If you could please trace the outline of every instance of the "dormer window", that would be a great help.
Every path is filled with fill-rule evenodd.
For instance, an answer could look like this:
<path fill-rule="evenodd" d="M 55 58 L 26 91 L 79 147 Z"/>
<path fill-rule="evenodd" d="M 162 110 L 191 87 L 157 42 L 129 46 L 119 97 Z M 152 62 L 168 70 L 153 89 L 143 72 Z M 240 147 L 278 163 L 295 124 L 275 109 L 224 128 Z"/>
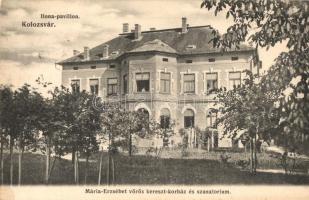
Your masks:
<path fill-rule="evenodd" d="M 231 57 L 231 60 L 234 61 L 238 60 L 240 58 L 236 57 Z"/>
<path fill-rule="evenodd" d="M 76 66 L 72 68 L 74 69 L 72 70 L 76 70 L 80 69 Z"/>
<path fill-rule="evenodd" d="M 215 58 L 209 58 L 208 61 L 211 62 L 215 62 Z"/>
<path fill-rule="evenodd" d="M 119 53 L 119 51 L 114 51 L 110 54 L 113 55 L 118 55 Z"/>
<path fill-rule="evenodd" d="M 196 49 L 196 45 L 187 45 L 186 49 Z"/>

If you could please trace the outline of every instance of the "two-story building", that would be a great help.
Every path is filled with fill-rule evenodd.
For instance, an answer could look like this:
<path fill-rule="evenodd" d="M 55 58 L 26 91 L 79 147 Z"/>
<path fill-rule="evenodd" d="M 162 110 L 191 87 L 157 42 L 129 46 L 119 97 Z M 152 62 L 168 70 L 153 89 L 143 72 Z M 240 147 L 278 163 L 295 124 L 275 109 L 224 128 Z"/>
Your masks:
<path fill-rule="evenodd" d="M 74 56 L 58 63 L 62 66 L 62 84 L 68 87 L 73 84 L 73 90 L 86 90 L 96 94 L 106 101 L 117 101 L 130 110 L 143 110 L 151 117 L 161 122 L 165 119 L 171 119 L 175 121 L 177 131 L 182 128 L 188 132 L 189 146 L 196 146 L 196 136 L 193 128 L 198 127 L 202 130 L 208 127 L 215 129 L 214 124 L 217 117 L 215 113 L 210 112 L 215 103 L 213 91 L 221 87 L 231 88 L 235 85 L 241 84 L 244 77 L 243 70 L 248 69 L 256 73 L 260 72 L 256 63 L 257 53 L 254 48 L 243 45 L 238 49 L 233 49 L 223 52 L 213 46 L 210 41 L 213 37 L 212 31 L 215 30 L 210 26 L 188 26 L 186 18 L 182 18 L 182 27 L 159 30 L 152 28 L 148 31 L 142 31 L 140 24 L 135 24 L 134 29 L 129 32 L 129 24 L 123 24 L 123 32 L 113 39 L 91 49 L 84 47 L 84 52 L 73 51 Z M 221 137 L 222 131 L 218 130 L 216 134 L 211 137 L 211 147 L 230 147 L 232 143 L 231 139 Z M 176 145 L 183 140 L 177 133 L 170 141 L 169 145 Z M 151 144 L 158 145 L 158 141 Z"/>

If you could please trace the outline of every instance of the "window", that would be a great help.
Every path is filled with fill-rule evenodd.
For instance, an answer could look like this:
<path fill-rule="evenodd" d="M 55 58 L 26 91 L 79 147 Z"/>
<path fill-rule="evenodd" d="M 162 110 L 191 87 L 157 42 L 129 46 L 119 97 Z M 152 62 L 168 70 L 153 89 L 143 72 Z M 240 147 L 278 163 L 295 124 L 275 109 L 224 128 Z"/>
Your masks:
<path fill-rule="evenodd" d="M 170 93 L 171 79 L 171 75 L 170 73 L 162 72 L 160 74 L 160 92 L 163 93 Z"/>
<path fill-rule="evenodd" d="M 211 62 L 215 62 L 215 58 L 209 58 L 208 61 Z"/>
<path fill-rule="evenodd" d="M 207 116 L 206 117 L 206 123 L 207 127 L 214 128 L 218 128 L 216 127 L 217 113 L 213 112 L 209 112 Z"/>
<path fill-rule="evenodd" d="M 195 93 L 195 74 L 184 74 L 184 93 Z"/>
<path fill-rule="evenodd" d="M 73 70 L 78 70 L 80 68 L 76 67 L 73 67 Z"/>
<path fill-rule="evenodd" d="M 163 63 L 164 62 L 168 62 L 168 58 L 162 58 Z"/>
<path fill-rule="evenodd" d="M 91 94 L 98 95 L 99 84 L 99 80 L 97 79 L 91 79 L 89 80 L 90 90 Z"/>
<path fill-rule="evenodd" d="M 71 85 L 73 94 L 74 93 L 79 93 L 80 91 L 80 80 L 71 80 Z"/>
<path fill-rule="evenodd" d="M 111 69 L 115 69 L 113 68 L 117 67 L 113 64 L 109 65 L 110 70 Z"/>
<path fill-rule="evenodd" d="M 217 90 L 218 88 L 218 73 L 206 73 L 207 90 L 207 94 L 209 94 Z"/>
<path fill-rule="evenodd" d="M 126 94 L 128 93 L 128 75 L 127 74 L 123 76 L 123 93 Z"/>
<path fill-rule="evenodd" d="M 162 109 L 160 113 L 161 113 L 160 116 L 160 126 L 162 129 L 166 129 L 169 128 L 170 124 L 170 113 L 168 109 L 167 108 L 163 108 L 165 109 Z"/>
<path fill-rule="evenodd" d="M 149 92 L 150 84 L 150 73 L 148 72 L 146 73 L 136 73 L 136 80 L 137 92 Z"/>
<path fill-rule="evenodd" d="M 231 57 L 232 62 L 233 61 L 238 60 L 238 57 Z"/>
<path fill-rule="evenodd" d="M 241 83 L 241 72 L 229 72 L 229 85 L 230 89 L 233 89 L 233 87 L 236 87 L 240 85 Z"/>
<path fill-rule="evenodd" d="M 116 78 L 108 78 L 107 81 L 107 95 L 116 95 L 118 90 L 118 79 Z"/>
<path fill-rule="evenodd" d="M 184 62 L 188 63 L 192 63 L 194 61 L 190 60 L 187 60 Z"/>
<path fill-rule="evenodd" d="M 92 66 L 89 68 L 93 69 L 96 69 L 96 66 Z"/>
<path fill-rule="evenodd" d="M 187 109 L 184 113 L 184 128 L 189 128 L 194 127 L 194 114 L 193 110 L 189 109 Z"/>

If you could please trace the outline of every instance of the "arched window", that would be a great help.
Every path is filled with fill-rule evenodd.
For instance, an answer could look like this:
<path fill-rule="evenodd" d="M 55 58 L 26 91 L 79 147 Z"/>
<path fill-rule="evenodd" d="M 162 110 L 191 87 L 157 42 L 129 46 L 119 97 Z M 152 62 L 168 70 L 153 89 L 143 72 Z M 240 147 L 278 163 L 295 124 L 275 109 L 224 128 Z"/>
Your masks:
<path fill-rule="evenodd" d="M 166 108 L 165 108 L 161 110 L 160 113 L 160 122 L 161 128 L 165 129 L 169 127 L 170 125 L 170 111 Z"/>
<path fill-rule="evenodd" d="M 143 108 L 140 108 L 136 111 L 140 112 L 144 114 L 146 119 L 149 120 L 149 113 L 147 109 Z"/>
<path fill-rule="evenodd" d="M 187 109 L 184 113 L 184 128 L 187 128 L 194 127 L 194 111 L 190 109 Z"/>

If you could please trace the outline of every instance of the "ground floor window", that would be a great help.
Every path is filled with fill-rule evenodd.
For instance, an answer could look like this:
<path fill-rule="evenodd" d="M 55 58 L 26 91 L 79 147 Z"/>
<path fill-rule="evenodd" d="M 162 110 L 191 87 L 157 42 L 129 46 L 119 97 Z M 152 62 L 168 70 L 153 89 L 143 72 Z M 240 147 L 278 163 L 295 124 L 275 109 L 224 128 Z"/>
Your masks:
<path fill-rule="evenodd" d="M 160 113 L 160 125 L 162 129 L 166 129 L 169 128 L 170 124 L 170 111 L 166 108 L 165 108 L 161 110 Z"/>
<path fill-rule="evenodd" d="M 118 79 L 116 78 L 108 78 L 107 83 L 107 92 L 108 90 L 107 95 L 111 96 L 109 95 L 117 95 L 118 89 Z"/>
<path fill-rule="evenodd" d="M 79 79 L 77 80 L 71 80 L 71 85 L 73 94 L 74 93 L 76 93 L 80 92 L 80 80 Z"/>
<path fill-rule="evenodd" d="M 92 94 L 98 95 L 99 85 L 99 80 L 97 79 L 90 79 L 89 81 L 91 95 Z"/>
<path fill-rule="evenodd" d="M 194 127 L 194 111 L 190 109 L 187 109 L 184 113 L 184 128 L 189 128 Z"/>

